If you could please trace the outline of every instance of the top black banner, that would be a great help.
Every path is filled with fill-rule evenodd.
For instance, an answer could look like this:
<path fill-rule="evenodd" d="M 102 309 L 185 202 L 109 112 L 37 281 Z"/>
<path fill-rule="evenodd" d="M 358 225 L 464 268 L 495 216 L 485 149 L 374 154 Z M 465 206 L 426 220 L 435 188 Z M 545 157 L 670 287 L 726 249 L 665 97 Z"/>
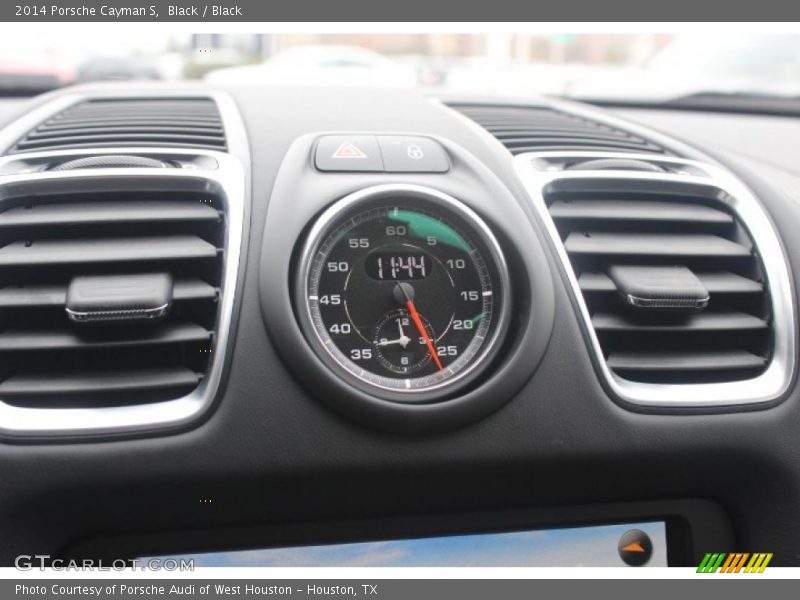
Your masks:
<path fill-rule="evenodd" d="M 800 3 L 783 0 L 761 0 L 755 3 L 747 3 L 718 0 L 493 0 L 482 2 L 459 0 L 405 0 L 401 2 L 390 0 L 221 0 L 217 2 L 150 0 L 135 1 L 91 0 L 0 2 L 0 22 L 57 22 L 61 21 L 104 22 L 439 22 L 653 22 L 666 21 L 719 22 L 770 21 L 783 22 L 800 20 Z"/>

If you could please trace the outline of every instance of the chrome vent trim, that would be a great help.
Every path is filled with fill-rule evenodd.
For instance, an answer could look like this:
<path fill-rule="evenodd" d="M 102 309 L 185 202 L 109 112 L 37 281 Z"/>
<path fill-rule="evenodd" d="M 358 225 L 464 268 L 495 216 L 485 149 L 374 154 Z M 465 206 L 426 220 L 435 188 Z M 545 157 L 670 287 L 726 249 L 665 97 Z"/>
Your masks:
<path fill-rule="evenodd" d="M 645 161 L 654 159 L 652 155 L 597 152 L 542 152 L 521 154 L 513 159 L 514 170 L 526 191 L 532 206 L 547 231 L 559 259 L 599 373 L 613 394 L 623 403 L 653 409 L 732 407 L 770 403 L 781 397 L 788 389 L 794 377 L 796 357 L 796 319 L 792 278 L 779 237 L 769 217 L 751 191 L 730 172 L 714 164 L 677 158 L 659 157 L 658 161 L 672 166 L 669 172 L 659 173 L 618 170 L 588 171 L 566 171 L 546 166 L 560 162 L 599 158 L 624 158 Z M 728 206 L 748 232 L 762 258 L 772 318 L 773 343 L 771 361 L 764 372 L 753 378 L 730 382 L 714 383 L 667 384 L 635 382 L 625 379 L 613 372 L 607 364 L 575 273 L 545 201 L 545 192 L 552 183 L 566 179 L 574 180 L 627 179 L 632 181 L 694 184 L 718 189 Z"/>
<path fill-rule="evenodd" d="M 235 299 L 246 232 L 249 154 L 245 128 L 234 102 L 226 93 L 201 94 L 213 98 L 219 108 L 228 141 L 229 152 L 177 148 L 147 147 L 85 148 L 9 155 L 0 157 L 0 188 L 30 181 L 123 178 L 149 177 L 202 180 L 209 190 L 218 190 L 225 202 L 227 222 L 222 274 L 213 352 L 206 376 L 192 392 L 176 399 L 148 404 L 135 404 L 89 408 L 35 408 L 16 406 L 0 400 L 0 435 L 15 438 L 52 438 L 57 439 L 152 433 L 184 427 L 197 420 L 210 408 L 218 393 L 229 353 L 235 312 Z M 37 172 L 26 170 L 25 165 L 47 162 L 58 162 L 88 155 L 116 155 L 120 153 L 185 159 L 194 168 L 178 169 L 129 168 L 89 169 L 75 171 Z M 0 149 L 8 149 L 22 132 L 29 130 L 32 123 L 37 123 L 82 99 L 90 97 L 115 97 L 113 92 L 92 95 L 72 94 L 58 97 L 0 131 Z M 148 92 L 156 98 L 159 92 Z"/>

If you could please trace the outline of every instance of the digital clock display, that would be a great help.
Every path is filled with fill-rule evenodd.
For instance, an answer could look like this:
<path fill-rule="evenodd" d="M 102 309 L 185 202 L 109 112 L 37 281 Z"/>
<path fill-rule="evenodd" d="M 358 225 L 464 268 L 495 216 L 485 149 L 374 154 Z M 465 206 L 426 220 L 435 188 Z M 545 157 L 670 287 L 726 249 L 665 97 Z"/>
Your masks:
<path fill-rule="evenodd" d="M 372 253 L 366 258 L 365 267 L 367 274 L 373 279 L 380 281 L 402 281 L 419 280 L 427 278 L 434 264 L 425 253 L 415 252 L 396 252 L 378 251 Z"/>

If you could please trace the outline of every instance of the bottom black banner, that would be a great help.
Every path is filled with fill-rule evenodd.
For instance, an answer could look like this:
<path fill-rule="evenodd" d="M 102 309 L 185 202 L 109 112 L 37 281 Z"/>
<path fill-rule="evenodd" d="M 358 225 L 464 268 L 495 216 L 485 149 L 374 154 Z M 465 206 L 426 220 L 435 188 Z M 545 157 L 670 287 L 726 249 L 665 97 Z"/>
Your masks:
<path fill-rule="evenodd" d="M 795 581 L 776 579 L 708 578 L 699 575 L 697 579 L 661 580 L 644 579 L 622 580 L 607 579 L 595 580 L 549 580 L 541 579 L 519 580 L 443 580 L 439 579 L 353 580 L 157 580 L 123 581 L 107 579 L 89 580 L 0 580 L 0 599 L 71 600 L 97 599 L 108 600 L 129 600 L 133 598 L 147 598 L 153 600 L 239 598 L 289 598 L 314 599 L 339 597 L 350 598 L 368 598 L 372 600 L 437 600 L 452 598 L 463 600 L 493 600 L 526 598 L 533 594 L 556 592 L 569 598 L 594 598 L 621 592 L 630 597 L 672 600 L 677 596 L 699 591 L 725 595 L 726 599 L 751 598 L 756 594 L 789 592 Z"/>

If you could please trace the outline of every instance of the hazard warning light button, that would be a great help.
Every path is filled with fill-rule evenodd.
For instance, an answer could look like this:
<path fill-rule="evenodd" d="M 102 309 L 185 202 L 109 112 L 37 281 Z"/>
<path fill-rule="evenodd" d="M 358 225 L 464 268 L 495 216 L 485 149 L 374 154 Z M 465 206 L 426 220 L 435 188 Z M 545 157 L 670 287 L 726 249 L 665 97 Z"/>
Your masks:
<path fill-rule="evenodd" d="M 315 153 L 315 164 L 318 169 L 324 171 L 357 171 L 380 172 L 384 171 L 384 166 L 377 138 L 373 136 L 363 135 L 345 136 L 339 135 L 332 135 L 319 138 Z"/>

